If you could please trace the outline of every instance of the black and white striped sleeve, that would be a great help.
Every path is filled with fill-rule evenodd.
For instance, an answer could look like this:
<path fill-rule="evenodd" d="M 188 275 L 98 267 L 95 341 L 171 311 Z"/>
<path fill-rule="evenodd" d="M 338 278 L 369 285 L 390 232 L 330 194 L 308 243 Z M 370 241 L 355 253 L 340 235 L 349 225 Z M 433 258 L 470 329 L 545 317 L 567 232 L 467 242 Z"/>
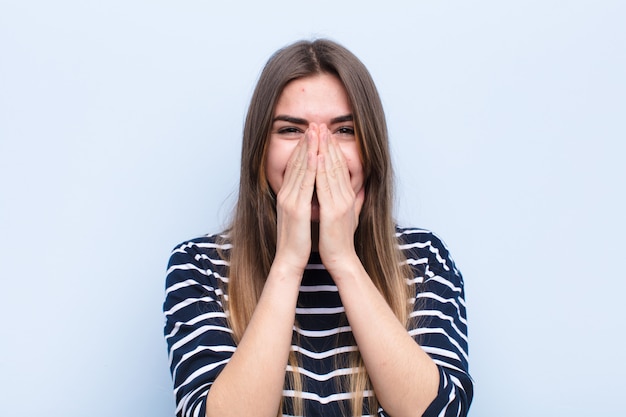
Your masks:
<path fill-rule="evenodd" d="M 415 308 L 411 316 L 413 325 L 408 331 L 420 345 L 432 358 L 438 367 L 440 375 L 440 382 L 438 396 L 424 413 L 424 417 L 449 416 L 466 416 L 473 397 L 473 383 L 468 372 L 468 342 L 465 298 L 463 277 L 452 259 L 445 244 L 434 234 L 422 229 L 400 229 L 399 234 L 402 248 L 414 272 L 414 282 L 416 286 Z"/>
<path fill-rule="evenodd" d="M 164 333 L 168 348 L 168 358 L 174 385 L 177 417 L 205 416 L 205 399 L 212 384 L 235 351 L 235 344 L 228 326 L 220 297 L 221 293 L 221 284 L 226 282 L 227 278 L 223 276 L 224 264 L 217 255 L 217 246 L 211 237 L 203 237 L 180 245 L 172 251 L 167 271 L 165 301 L 163 307 L 165 318 Z"/>

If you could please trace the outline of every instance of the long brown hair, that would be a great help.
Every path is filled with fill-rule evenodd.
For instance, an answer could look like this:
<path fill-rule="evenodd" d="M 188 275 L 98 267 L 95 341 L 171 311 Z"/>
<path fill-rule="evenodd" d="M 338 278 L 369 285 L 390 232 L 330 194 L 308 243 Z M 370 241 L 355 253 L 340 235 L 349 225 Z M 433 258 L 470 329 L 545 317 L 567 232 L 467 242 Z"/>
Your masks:
<path fill-rule="evenodd" d="M 355 128 L 365 176 L 365 198 L 355 236 L 356 251 L 370 277 L 401 323 L 408 325 L 410 307 L 409 302 L 411 289 L 407 283 L 410 271 L 398 247 L 393 218 L 393 174 L 391 164 L 386 123 L 381 101 L 369 72 L 359 59 L 341 45 L 328 40 L 319 39 L 314 41 L 299 41 L 276 52 L 268 61 L 261 74 L 253 94 L 244 126 L 238 200 L 231 224 L 226 235 L 232 248 L 228 257 L 229 265 L 228 299 L 224 301 L 229 314 L 228 319 L 237 342 L 241 339 L 257 304 L 274 258 L 276 249 L 276 201 L 265 176 L 265 162 L 269 135 L 276 103 L 285 86 L 295 79 L 325 73 L 337 76 L 344 85 L 352 106 Z M 344 388 L 354 393 L 350 406 L 353 416 L 362 415 L 363 391 L 372 389 L 360 354 L 357 350 L 351 357 L 349 366 L 360 370 L 346 377 Z M 296 392 L 302 392 L 301 378 L 295 371 L 286 383 Z M 302 398 L 295 398 L 293 407 L 297 415 L 302 415 Z M 368 404 L 371 413 L 376 413 L 378 405 L 373 395 Z M 292 369 L 297 369 L 297 358 L 292 351 L 289 359 Z"/>

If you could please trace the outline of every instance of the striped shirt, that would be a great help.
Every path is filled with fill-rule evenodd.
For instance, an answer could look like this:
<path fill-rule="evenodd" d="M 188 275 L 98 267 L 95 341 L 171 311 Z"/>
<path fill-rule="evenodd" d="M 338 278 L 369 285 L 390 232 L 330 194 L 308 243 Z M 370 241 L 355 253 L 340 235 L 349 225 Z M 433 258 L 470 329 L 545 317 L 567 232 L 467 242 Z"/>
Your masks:
<path fill-rule="evenodd" d="M 173 250 L 168 267 L 164 307 L 165 323 L 164 333 L 169 352 L 169 364 L 173 380 L 177 417 L 205 416 L 205 399 L 212 384 L 229 360 L 236 348 L 222 304 L 228 282 L 228 264 L 218 256 L 218 249 L 227 252 L 231 246 L 217 244 L 215 235 L 208 235 L 181 244 Z M 416 287 L 412 318 L 409 333 L 438 366 L 440 377 L 438 395 L 423 416 L 466 416 L 473 394 L 473 383 L 468 373 L 468 341 L 463 279 L 442 241 L 431 232 L 421 229 L 398 229 L 397 234 L 400 247 L 413 271 L 411 282 Z M 299 359 L 299 372 L 303 381 L 303 396 L 306 416 L 342 416 L 351 394 L 340 390 L 342 377 L 355 371 L 347 366 L 347 355 L 357 349 L 337 289 L 317 254 L 312 254 L 302 280 L 296 313 L 292 346 Z M 382 417 L 388 416 L 381 407 L 375 415 Z M 284 397 L 294 397 L 293 391 L 284 390 Z M 291 411 L 287 405 L 283 415 L 290 416 Z M 373 393 L 365 391 L 364 398 Z M 287 365 L 287 372 L 294 371 Z"/>

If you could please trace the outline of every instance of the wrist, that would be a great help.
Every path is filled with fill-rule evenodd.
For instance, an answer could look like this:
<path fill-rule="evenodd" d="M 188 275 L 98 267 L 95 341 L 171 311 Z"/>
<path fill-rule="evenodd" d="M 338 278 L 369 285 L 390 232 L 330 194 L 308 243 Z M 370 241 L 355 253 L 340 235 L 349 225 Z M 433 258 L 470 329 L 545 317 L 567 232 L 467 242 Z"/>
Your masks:
<path fill-rule="evenodd" d="M 361 276 L 365 273 L 366 274 L 365 270 L 361 262 L 355 252 L 351 256 L 338 256 L 322 257 L 322 261 L 327 270 L 331 275 L 336 284 L 340 281 L 344 281 L 357 278 Z"/>
<path fill-rule="evenodd" d="M 274 260 L 270 269 L 270 273 L 268 279 L 272 278 L 279 281 L 300 282 L 304 273 L 304 270 L 306 266 L 306 262 L 291 260 L 277 256 Z"/>

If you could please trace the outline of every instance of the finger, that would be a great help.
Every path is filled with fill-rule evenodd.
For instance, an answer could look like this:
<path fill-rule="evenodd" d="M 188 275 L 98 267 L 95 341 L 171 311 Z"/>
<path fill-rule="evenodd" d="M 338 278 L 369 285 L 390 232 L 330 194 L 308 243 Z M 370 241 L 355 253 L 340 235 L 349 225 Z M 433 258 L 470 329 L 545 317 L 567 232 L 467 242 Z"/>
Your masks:
<path fill-rule="evenodd" d="M 309 204 L 311 203 L 316 177 L 318 160 L 318 146 L 319 140 L 316 130 L 309 129 L 305 132 L 306 146 L 306 166 L 303 172 L 302 180 L 299 184 L 299 188 L 298 199 L 300 202 Z"/>
<path fill-rule="evenodd" d="M 317 194 L 321 207 L 332 200 L 332 196 L 330 192 L 328 173 L 329 160 L 328 151 L 328 138 L 324 131 L 320 132 L 319 144 L 319 148 L 317 160 L 316 187 Z"/>
<path fill-rule="evenodd" d="M 328 146 L 329 134 L 328 130 L 325 125 L 321 125 L 319 128 L 319 149 L 318 154 L 320 155 L 324 155 L 324 156 L 328 155 Z"/>
<path fill-rule="evenodd" d="M 296 183 L 300 182 L 299 177 L 300 178 L 304 175 L 303 164 L 306 160 L 307 149 L 306 144 L 306 137 L 300 140 L 290 156 L 286 165 L 283 183 L 280 191 L 286 193 L 293 189 Z"/>
<path fill-rule="evenodd" d="M 350 175 L 347 158 L 346 158 L 340 145 L 337 139 L 333 138 L 332 144 L 336 154 L 336 159 L 341 167 L 341 171 L 343 174 L 344 178 L 347 182 L 344 184 L 350 185 Z"/>
<path fill-rule="evenodd" d="M 331 161 L 331 179 L 335 181 L 331 185 L 331 190 L 335 193 L 340 193 L 343 195 L 353 195 L 353 191 L 351 192 L 350 176 L 347 161 L 336 139 L 329 135 L 328 146 L 328 151 Z"/>
<path fill-rule="evenodd" d="M 311 123 L 309 129 L 305 132 L 305 136 L 307 139 L 307 147 L 309 154 L 313 154 L 317 156 L 319 149 L 319 138 L 320 134 L 316 124 Z"/>

